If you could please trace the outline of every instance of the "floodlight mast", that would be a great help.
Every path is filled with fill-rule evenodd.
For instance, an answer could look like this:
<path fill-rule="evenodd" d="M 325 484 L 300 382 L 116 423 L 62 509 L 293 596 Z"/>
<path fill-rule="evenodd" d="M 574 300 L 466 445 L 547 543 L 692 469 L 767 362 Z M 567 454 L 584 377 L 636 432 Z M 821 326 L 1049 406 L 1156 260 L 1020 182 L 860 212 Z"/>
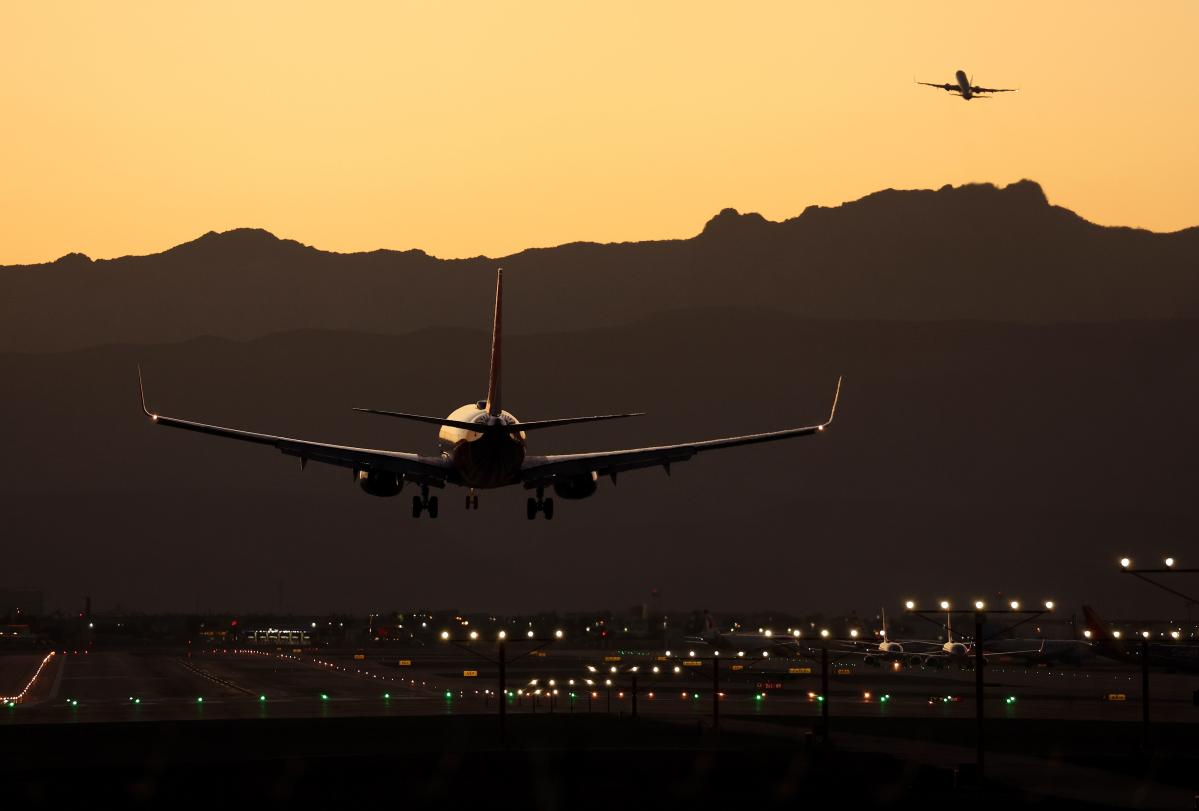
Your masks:
<path fill-rule="evenodd" d="M 1163 561 L 1164 567 L 1158 568 L 1138 568 L 1134 566 L 1131 557 L 1122 557 L 1119 562 L 1122 573 L 1130 574 L 1146 583 L 1169 593 L 1183 600 L 1188 608 L 1192 605 L 1199 605 L 1199 598 L 1190 595 L 1168 586 L 1146 576 L 1151 574 L 1160 575 L 1192 574 L 1199 573 L 1199 568 L 1181 568 L 1176 565 L 1178 561 L 1172 556 L 1166 556 Z"/>

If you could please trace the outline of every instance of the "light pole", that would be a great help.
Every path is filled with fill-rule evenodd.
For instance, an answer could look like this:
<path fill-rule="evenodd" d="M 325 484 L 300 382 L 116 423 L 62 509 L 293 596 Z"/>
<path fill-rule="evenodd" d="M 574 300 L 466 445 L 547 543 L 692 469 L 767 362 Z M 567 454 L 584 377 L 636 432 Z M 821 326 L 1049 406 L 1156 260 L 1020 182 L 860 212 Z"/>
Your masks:
<path fill-rule="evenodd" d="M 985 660 L 984 643 L 998 635 L 1032 621 L 1052 610 L 1054 606 L 1053 600 L 1045 600 L 1043 609 L 1030 610 L 1020 609 L 1018 601 L 1012 601 L 1009 608 L 987 610 L 985 603 L 977 599 L 971 609 L 953 609 L 947 600 L 941 601 L 938 609 L 933 610 L 916 608 L 914 602 L 909 600 L 905 605 L 906 612 L 932 623 L 948 631 L 950 627 L 948 620 L 952 614 L 974 614 L 975 633 L 973 646 L 975 675 L 976 733 L 976 762 L 979 781 L 983 779 L 985 771 L 984 704 L 984 674 Z M 988 613 L 992 615 L 1014 615 L 1024 617 L 1018 621 L 1005 627 L 989 637 L 984 637 L 984 626 Z M 947 623 L 943 624 L 939 621 L 928 617 L 929 613 L 946 615 Z M 943 650 L 949 655 L 952 640 L 946 642 Z"/>
<path fill-rule="evenodd" d="M 1123 573 L 1130 574 L 1138 579 L 1184 600 L 1188 613 L 1192 605 L 1199 605 L 1199 599 L 1158 582 L 1146 576 L 1150 574 L 1161 575 L 1194 574 L 1199 572 L 1199 568 L 1178 568 L 1176 559 L 1172 557 L 1165 557 L 1161 568 L 1138 568 L 1133 565 L 1133 561 L 1128 556 L 1120 559 L 1120 568 Z"/>
<path fill-rule="evenodd" d="M 636 720 L 638 711 L 637 698 L 637 682 L 639 666 L 634 665 L 622 671 L 614 665 L 607 670 L 610 674 L 615 675 L 624 674 L 630 676 L 631 706 L 631 717 Z M 611 713 L 611 691 L 613 684 L 613 679 L 609 677 L 604 682 L 607 694 L 607 712 Z M 591 673 L 598 673 L 598 669 L 592 665 L 586 665 L 587 670 Z"/>
<path fill-rule="evenodd" d="M 481 660 L 497 665 L 499 692 L 499 723 L 501 746 L 506 742 L 507 723 L 506 718 L 508 697 L 506 683 L 507 665 L 509 661 L 507 654 L 508 632 L 501 629 L 496 636 L 496 655 L 494 659 L 471 646 L 480 640 L 479 631 L 470 631 L 467 640 L 456 640 L 452 638 L 449 631 L 442 631 L 439 636 L 441 640 L 454 646 Z M 515 658 L 510 661 L 517 661 L 530 655 L 554 642 L 564 639 L 564 632 L 558 628 L 550 637 L 538 638 L 531 629 L 527 633 L 525 641 L 533 646 Z M 533 712 L 536 713 L 536 697 L 533 695 Z"/>
<path fill-rule="evenodd" d="M 829 686 L 829 676 L 828 641 L 829 633 L 826 629 L 821 631 L 821 733 L 822 741 L 826 746 L 829 741 L 829 707 L 830 703 Z"/>
<path fill-rule="evenodd" d="M 1199 573 L 1199 569 L 1179 567 L 1175 558 L 1168 556 L 1162 560 L 1163 567 L 1136 568 L 1130 558 L 1124 557 L 1119 561 L 1121 572 L 1132 575 L 1143 582 L 1165 591 L 1183 600 L 1189 622 L 1191 607 L 1199 604 L 1199 599 L 1150 578 L 1145 575 L 1171 575 Z M 1150 745 L 1150 691 L 1149 674 L 1150 654 L 1149 631 L 1142 631 L 1140 649 L 1142 685 L 1142 749 L 1148 749 Z"/>
<path fill-rule="evenodd" d="M 720 667 L 719 652 L 717 649 L 713 654 L 711 661 L 712 675 L 712 698 L 713 730 L 718 732 L 719 726 L 719 699 L 720 695 L 719 688 Z"/>

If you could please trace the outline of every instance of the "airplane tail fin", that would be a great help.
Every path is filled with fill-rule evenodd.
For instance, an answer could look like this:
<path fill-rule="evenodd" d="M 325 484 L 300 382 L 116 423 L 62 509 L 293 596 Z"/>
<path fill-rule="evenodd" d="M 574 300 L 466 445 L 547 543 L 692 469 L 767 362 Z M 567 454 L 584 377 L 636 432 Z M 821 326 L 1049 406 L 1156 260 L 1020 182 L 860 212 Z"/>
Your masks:
<path fill-rule="evenodd" d="M 1090 631 L 1093 637 L 1100 639 L 1114 639 L 1111 629 L 1104 620 L 1102 620 L 1091 606 L 1087 605 L 1083 605 L 1084 623 L 1084 628 Z"/>
<path fill-rule="evenodd" d="M 1108 624 L 1102 620 L 1092 607 L 1088 605 L 1083 605 L 1084 623 L 1085 630 L 1090 632 L 1092 641 L 1101 655 L 1114 659 L 1124 661 L 1130 661 L 1130 657 L 1122 641 L 1117 638 Z"/>
<path fill-rule="evenodd" d="M 493 327 L 491 345 L 489 378 L 486 402 L 486 409 L 489 416 L 498 417 L 502 410 L 501 399 L 501 362 L 502 354 L 501 350 L 502 330 L 502 268 L 498 268 L 496 276 L 496 289 Z"/>

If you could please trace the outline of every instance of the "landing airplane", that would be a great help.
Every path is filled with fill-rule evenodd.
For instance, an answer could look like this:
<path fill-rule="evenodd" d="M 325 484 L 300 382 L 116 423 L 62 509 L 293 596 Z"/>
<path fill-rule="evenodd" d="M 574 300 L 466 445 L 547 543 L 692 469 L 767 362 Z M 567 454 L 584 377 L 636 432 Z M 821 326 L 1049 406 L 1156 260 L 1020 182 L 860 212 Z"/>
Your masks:
<path fill-rule="evenodd" d="M 489 377 L 486 399 L 459 407 L 444 418 L 360 407 L 357 411 L 439 425 L 440 454 L 430 455 L 328 444 L 212 425 L 163 415 L 148 408 L 140 367 L 138 371 L 142 410 L 154 424 L 275 447 L 286 455 L 299 457 L 302 469 L 310 460 L 352 469 L 354 479 L 370 496 L 395 497 L 409 481 L 421 489 L 412 501 L 412 517 L 438 516 L 438 497 L 429 495 L 430 488 L 443 488 L 448 484 L 467 488 L 466 509 L 478 509 L 478 490 L 517 485 L 536 492 L 527 499 L 527 519 L 534 520 L 539 513 L 552 520 L 554 501 L 544 493 L 549 487 L 563 500 L 586 499 L 597 491 L 599 476 L 607 475 L 615 483 L 619 472 L 661 466 L 669 474 L 673 463 L 689 460 L 699 452 L 819 434 L 833 421 L 841 385 L 839 377 L 827 421 L 811 426 L 686 443 L 610 451 L 539 456 L 526 454 L 526 431 L 640 415 L 627 413 L 521 422 L 501 405 L 502 269 L 497 272 Z"/>
<path fill-rule="evenodd" d="M 955 74 L 955 83 L 938 84 L 916 81 L 917 84 L 941 89 L 958 94 L 962 99 L 968 101 L 974 98 L 987 98 L 989 94 L 1004 92 L 1016 92 L 1018 89 L 1002 88 L 986 88 L 973 85 L 963 70 L 957 70 Z"/>

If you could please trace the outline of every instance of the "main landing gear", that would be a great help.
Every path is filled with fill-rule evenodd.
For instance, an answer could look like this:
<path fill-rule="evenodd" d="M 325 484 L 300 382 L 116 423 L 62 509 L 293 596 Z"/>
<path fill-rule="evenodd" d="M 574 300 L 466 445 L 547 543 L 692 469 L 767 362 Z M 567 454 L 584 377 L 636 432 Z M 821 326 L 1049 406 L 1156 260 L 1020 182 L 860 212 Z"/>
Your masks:
<path fill-rule="evenodd" d="M 478 494 L 471 488 L 465 498 L 465 506 L 467 510 L 478 510 L 479 502 Z"/>
<path fill-rule="evenodd" d="M 530 497 L 527 501 L 527 519 L 534 520 L 539 512 L 543 513 L 547 520 L 552 520 L 554 513 L 554 505 L 553 498 L 544 498 L 544 489 L 538 486 L 536 498 Z"/>
<path fill-rule="evenodd" d="M 428 485 L 421 485 L 421 496 L 414 496 L 412 500 L 412 514 L 414 518 L 419 518 L 423 512 L 427 512 L 430 518 L 437 518 L 438 514 L 438 496 L 428 496 Z"/>

